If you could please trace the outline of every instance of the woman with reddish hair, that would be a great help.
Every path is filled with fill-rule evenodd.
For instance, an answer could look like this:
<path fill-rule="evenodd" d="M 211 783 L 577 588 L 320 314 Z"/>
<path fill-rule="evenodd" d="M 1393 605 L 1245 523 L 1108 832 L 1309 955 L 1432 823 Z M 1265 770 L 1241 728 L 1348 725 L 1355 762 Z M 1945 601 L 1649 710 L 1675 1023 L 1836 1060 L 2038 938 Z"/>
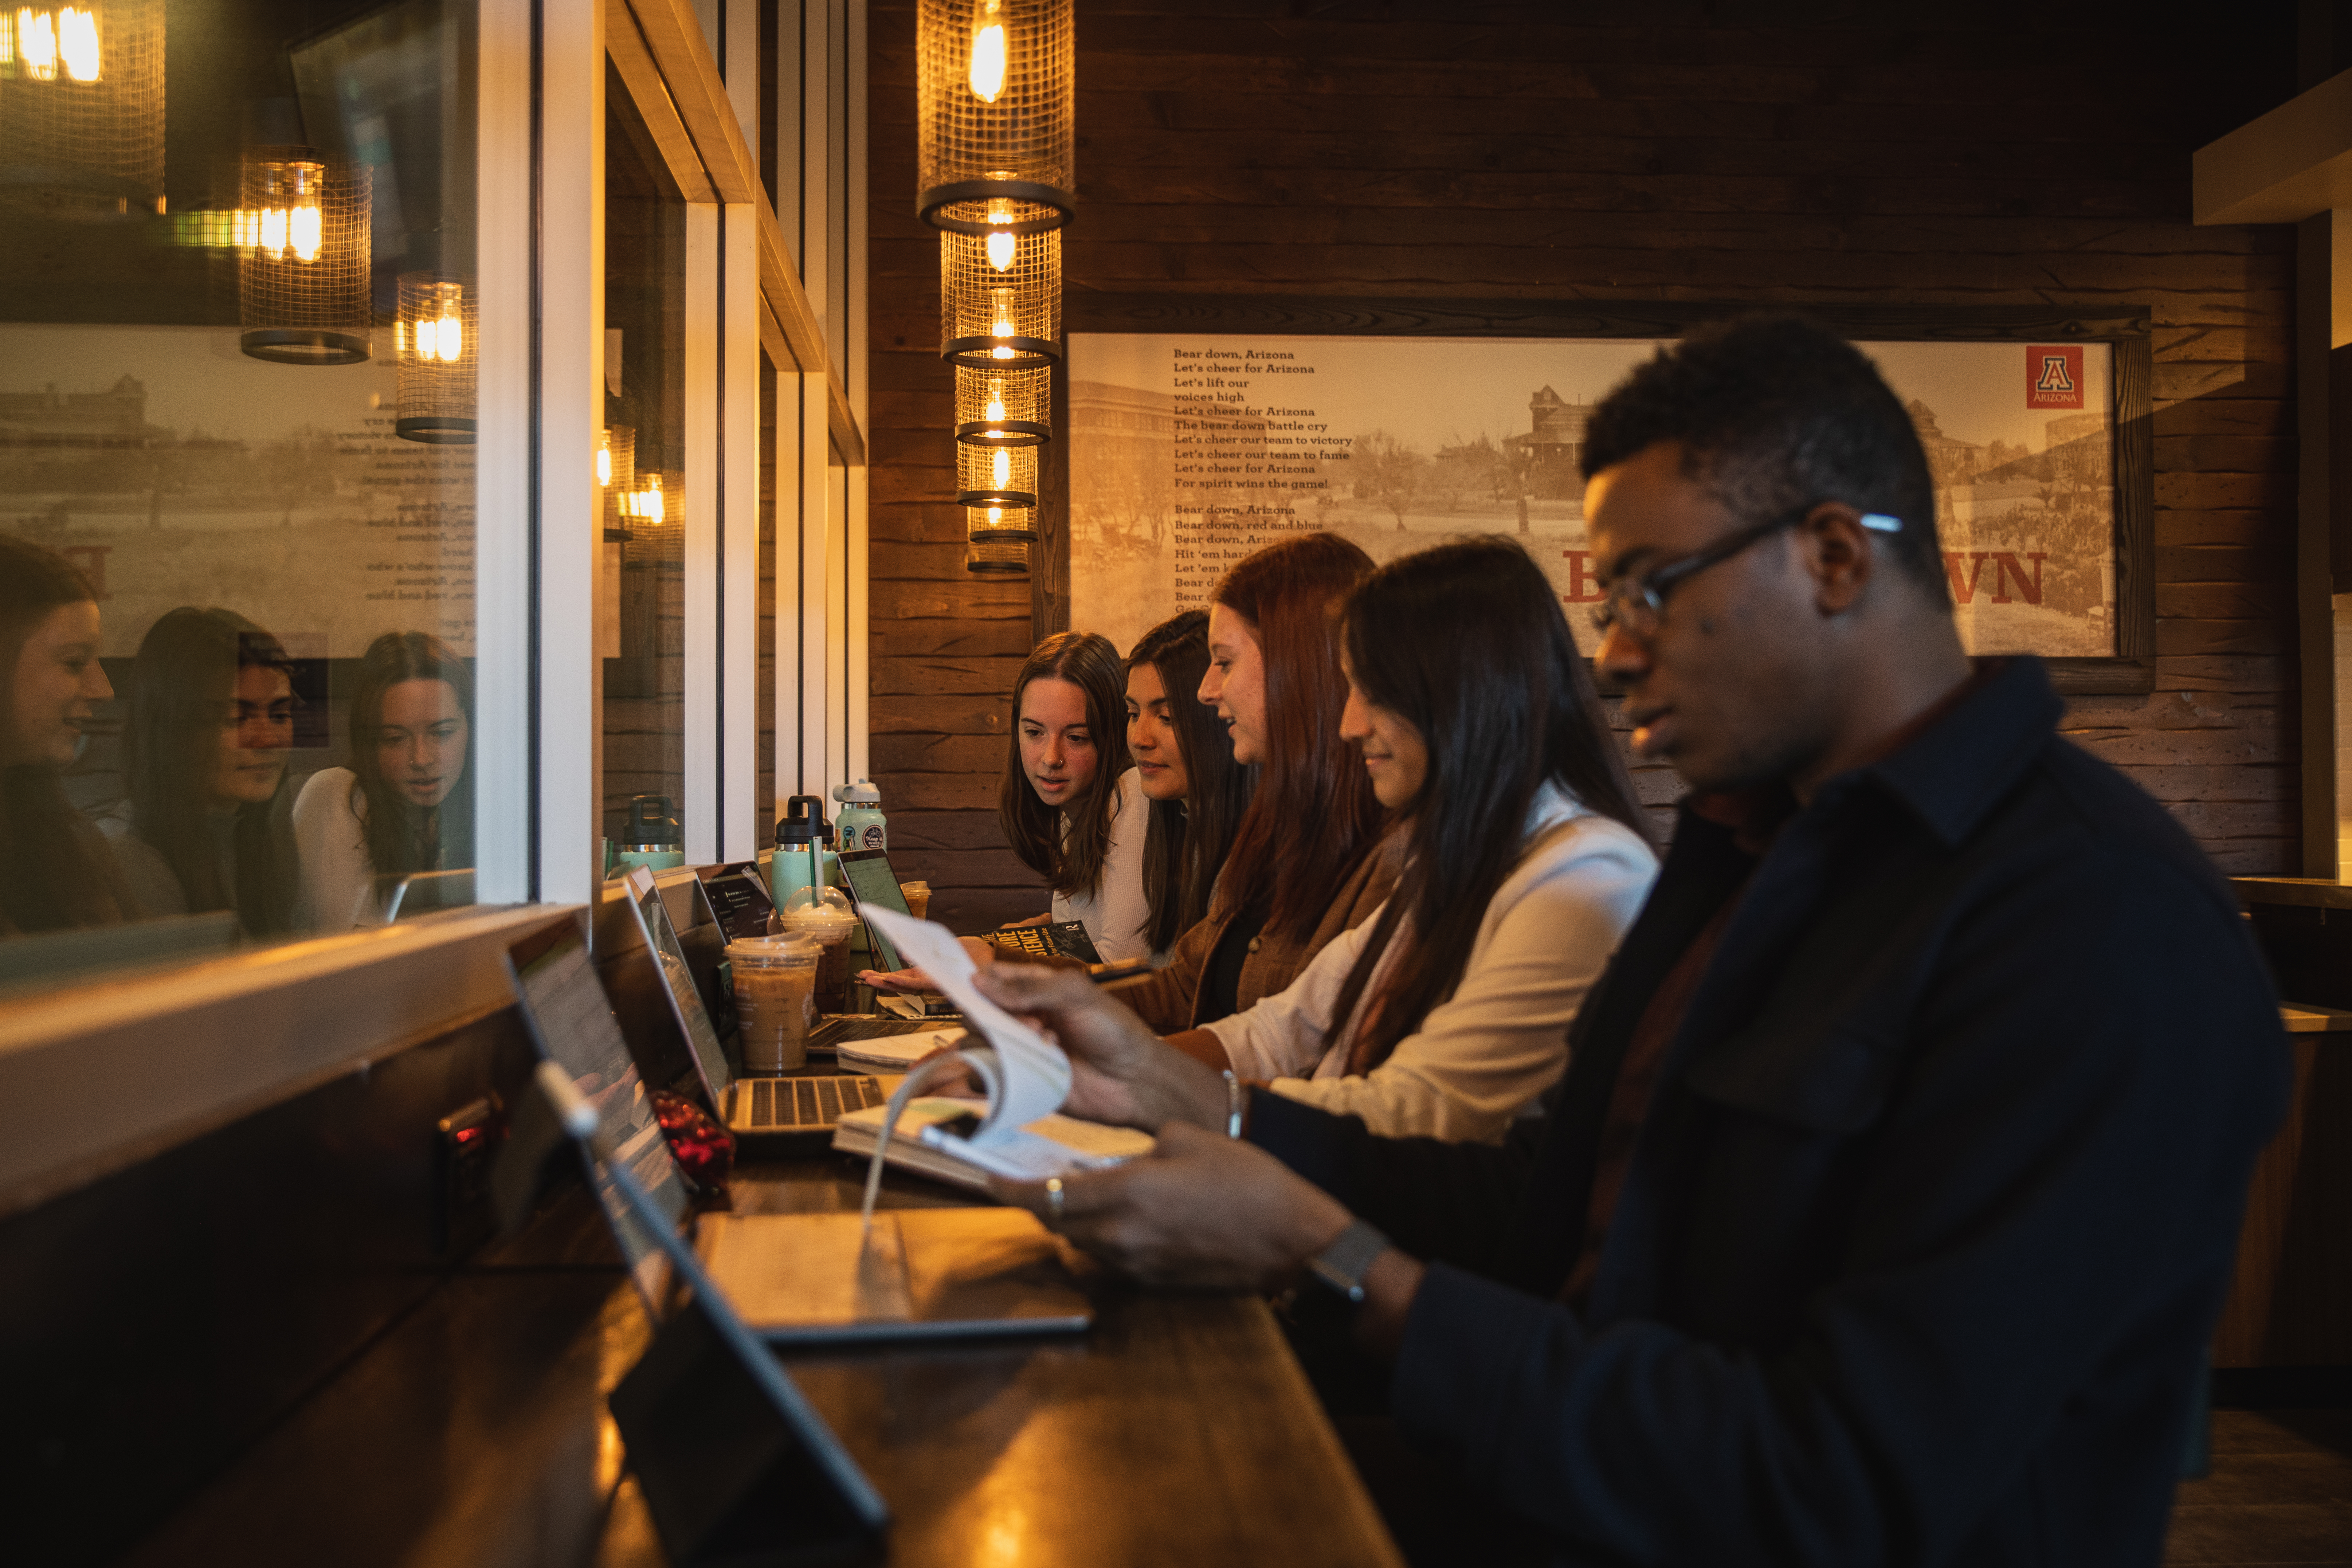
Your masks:
<path fill-rule="evenodd" d="M 1339 732 L 1349 692 L 1332 623 L 1335 611 L 1374 568 L 1364 551 L 1335 534 L 1312 532 L 1266 546 L 1235 564 L 1213 591 L 1208 615 L 1209 668 L 1198 698 L 1214 708 L 1231 740 L 1234 763 L 1259 767 L 1259 777 L 1204 920 L 1180 937 L 1165 967 L 1122 992 L 1122 999 L 1162 1034 L 1204 1026 L 1286 989 L 1331 940 L 1359 924 L 1386 900 L 1397 880 L 1397 854 L 1383 837 L 1384 815 L 1355 749 Z"/>

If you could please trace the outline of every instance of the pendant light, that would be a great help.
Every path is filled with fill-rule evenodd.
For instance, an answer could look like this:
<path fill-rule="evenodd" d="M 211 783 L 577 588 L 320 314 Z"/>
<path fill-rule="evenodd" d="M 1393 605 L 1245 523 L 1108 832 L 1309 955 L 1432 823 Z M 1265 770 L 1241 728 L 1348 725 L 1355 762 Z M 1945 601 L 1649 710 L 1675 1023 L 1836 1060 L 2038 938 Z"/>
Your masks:
<path fill-rule="evenodd" d="M 957 443 L 959 487 L 957 503 L 967 506 L 999 506 L 1034 508 L 1038 497 L 1038 446 L 992 447 Z"/>
<path fill-rule="evenodd" d="M 371 173 L 365 165 L 322 158 L 308 146 L 277 145 L 249 149 L 243 163 L 237 230 L 239 250 L 240 347 L 248 356 L 282 363 L 320 365 L 357 363 L 371 358 Z"/>
<path fill-rule="evenodd" d="M 948 233 L 941 234 L 941 355 L 962 366 L 1033 369 L 1061 359 L 1061 236 L 1056 230 L 1026 237 L 1001 233 L 982 237 Z"/>
<path fill-rule="evenodd" d="M 426 444 L 473 445 L 476 439 L 477 332 L 475 291 L 468 278 L 432 272 L 410 272 L 397 279 L 398 310 L 394 330 L 398 380 L 398 405 L 394 433 L 402 438 Z"/>
<path fill-rule="evenodd" d="M 69 0 L 64 4 L 11 5 L 0 10 L 0 191 L 16 204 L 54 216 L 87 219 L 151 216 L 163 212 L 165 105 L 164 58 L 165 16 L 163 0 Z"/>
<path fill-rule="evenodd" d="M 955 438 L 961 443 L 987 447 L 1035 445 L 1050 438 L 1049 374 L 1044 369 L 973 368 L 959 365 L 955 369 Z"/>
<path fill-rule="evenodd" d="M 1073 214 L 1074 57 L 1070 0 L 920 0 L 918 15 L 919 216 L 937 228 L 978 236 L 997 226 L 1023 235 L 1059 227 Z"/>
<path fill-rule="evenodd" d="M 1062 359 L 1062 227 L 1074 215 L 1074 47 L 1070 0 L 919 0 L 918 14 L 918 214 L 940 232 L 940 353 L 954 364 L 958 501 L 967 509 L 967 570 L 979 574 L 1025 574 L 1038 499 L 1038 446 L 1051 437 L 1049 367 Z"/>

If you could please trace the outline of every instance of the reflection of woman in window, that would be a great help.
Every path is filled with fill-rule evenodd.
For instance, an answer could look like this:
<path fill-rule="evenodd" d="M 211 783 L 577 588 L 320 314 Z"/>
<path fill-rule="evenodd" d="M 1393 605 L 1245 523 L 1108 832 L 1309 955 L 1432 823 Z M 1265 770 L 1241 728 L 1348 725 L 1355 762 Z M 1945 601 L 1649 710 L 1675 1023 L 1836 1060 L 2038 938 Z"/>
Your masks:
<path fill-rule="evenodd" d="M 231 610 L 183 607 L 168 612 L 149 630 L 138 651 L 123 752 L 130 795 L 125 806 L 100 820 L 128 881 L 151 915 L 232 910 L 249 936 L 278 935 L 293 929 L 296 863 L 284 793 L 295 710 L 290 661 L 277 638 Z"/>
<path fill-rule="evenodd" d="M 0 534 L 0 933 L 11 934 L 112 923 L 135 915 L 135 906 L 99 835 L 66 799 L 60 773 L 77 758 L 94 706 L 114 695 L 99 661 L 100 616 L 91 584 L 62 556 L 11 535 Z"/>
<path fill-rule="evenodd" d="M 309 779 L 294 809 L 294 825 L 300 849 L 305 902 L 316 930 L 334 931 L 383 923 L 378 877 L 472 867 L 474 861 L 468 762 L 473 688 L 468 668 L 446 645 L 425 633 L 383 634 L 368 648 L 353 696 L 351 721 L 352 767 L 324 770 Z"/>

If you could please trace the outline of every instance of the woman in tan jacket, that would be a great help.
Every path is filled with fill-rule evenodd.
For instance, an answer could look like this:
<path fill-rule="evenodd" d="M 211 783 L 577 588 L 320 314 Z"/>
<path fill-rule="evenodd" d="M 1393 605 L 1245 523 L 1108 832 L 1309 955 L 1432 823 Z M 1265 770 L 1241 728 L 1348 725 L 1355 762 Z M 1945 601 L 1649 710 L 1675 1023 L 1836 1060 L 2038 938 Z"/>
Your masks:
<path fill-rule="evenodd" d="M 1312 533 L 1268 545 L 1233 566 L 1214 592 L 1209 613 L 1210 667 L 1198 696 L 1214 708 L 1232 739 L 1235 762 L 1260 766 L 1261 777 L 1216 887 L 1208 917 L 1179 938 L 1164 968 L 1118 988 L 1122 1000 L 1162 1034 L 1204 1026 L 1286 989 L 1327 943 L 1359 924 L 1385 900 L 1396 883 L 1400 848 L 1384 836 L 1384 816 L 1354 747 L 1339 733 L 1349 689 L 1340 667 L 1333 617 L 1337 607 L 1374 568 L 1365 552 L 1334 534 Z"/>

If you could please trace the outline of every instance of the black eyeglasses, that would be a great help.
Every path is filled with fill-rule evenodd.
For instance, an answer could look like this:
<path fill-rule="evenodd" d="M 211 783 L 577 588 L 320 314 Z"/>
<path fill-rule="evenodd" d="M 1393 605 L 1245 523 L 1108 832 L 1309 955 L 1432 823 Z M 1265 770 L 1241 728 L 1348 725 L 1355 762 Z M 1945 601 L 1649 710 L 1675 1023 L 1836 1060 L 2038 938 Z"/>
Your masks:
<path fill-rule="evenodd" d="M 1637 639 L 1652 637 L 1660 624 L 1666 598 L 1678 584 L 1784 529 L 1801 523 L 1822 503 L 1811 502 L 1764 521 L 1737 531 L 1703 548 L 1674 559 L 1645 573 L 1620 577 L 1608 586 L 1604 598 L 1589 612 L 1595 628 L 1605 634 L 1619 625 Z M 1858 518 L 1863 527 L 1884 534 L 1900 531 L 1902 521 L 1886 514 L 1864 513 Z"/>

